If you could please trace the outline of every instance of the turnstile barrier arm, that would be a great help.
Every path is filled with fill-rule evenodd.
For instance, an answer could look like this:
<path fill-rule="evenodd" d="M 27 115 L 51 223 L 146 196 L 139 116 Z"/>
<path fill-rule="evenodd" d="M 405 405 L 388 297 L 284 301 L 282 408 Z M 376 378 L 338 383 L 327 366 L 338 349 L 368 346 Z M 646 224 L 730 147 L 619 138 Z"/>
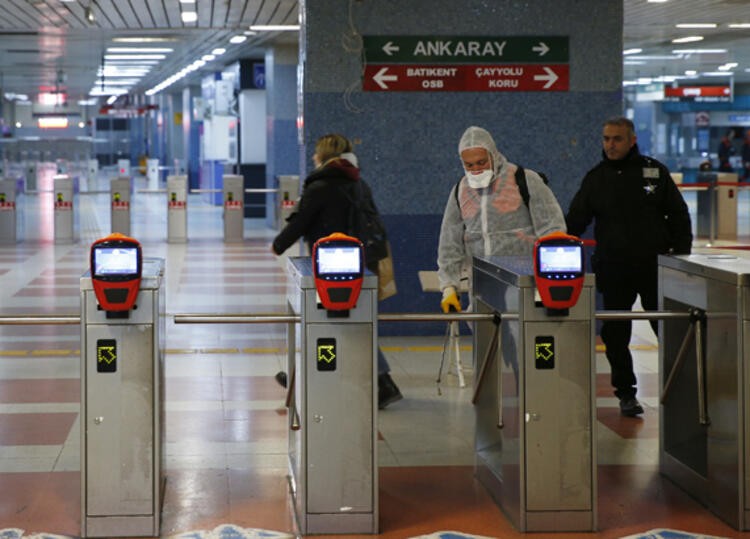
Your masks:
<path fill-rule="evenodd" d="M 669 373 L 663 390 L 660 399 L 660 403 L 664 404 L 669 394 L 674 379 L 684 363 L 687 356 L 687 351 L 691 340 L 695 337 L 698 399 L 698 409 L 699 423 L 702 425 L 709 425 L 710 421 L 707 408 L 705 374 L 705 357 L 703 353 L 703 334 L 702 323 L 707 317 L 705 311 L 698 309 L 691 309 L 689 312 L 689 324 L 687 332 L 680 346 L 674 363 Z"/>
<path fill-rule="evenodd" d="M 502 320 L 500 316 L 495 314 L 492 321 L 495 326 L 494 331 L 486 352 L 482 366 L 475 387 L 471 402 L 475 406 L 478 399 L 486 379 L 489 367 L 497 355 L 497 351 L 499 338 L 500 326 Z M 503 428 L 503 423 L 502 391 L 499 393 L 498 400 L 498 428 Z"/>

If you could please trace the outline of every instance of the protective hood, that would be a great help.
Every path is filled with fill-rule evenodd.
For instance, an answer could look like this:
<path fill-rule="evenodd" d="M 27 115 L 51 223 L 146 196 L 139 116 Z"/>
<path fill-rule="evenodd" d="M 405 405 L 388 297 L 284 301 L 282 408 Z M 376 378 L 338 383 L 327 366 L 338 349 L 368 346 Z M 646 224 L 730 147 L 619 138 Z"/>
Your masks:
<path fill-rule="evenodd" d="M 488 131 L 480 127 L 470 126 L 463 134 L 460 140 L 458 150 L 460 156 L 463 151 L 470 148 L 482 148 L 486 150 L 491 158 L 495 177 L 501 176 L 507 164 L 505 156 L 501 154 L 497 148 L 494 140 Z"/>

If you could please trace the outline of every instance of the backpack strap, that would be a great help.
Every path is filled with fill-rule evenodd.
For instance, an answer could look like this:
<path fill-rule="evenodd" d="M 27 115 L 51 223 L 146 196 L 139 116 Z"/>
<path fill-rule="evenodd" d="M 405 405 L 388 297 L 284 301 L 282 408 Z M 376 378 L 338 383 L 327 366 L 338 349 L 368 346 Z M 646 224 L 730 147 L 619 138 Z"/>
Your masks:
<path fill-rule="evenodd" d="M 530 197 L 524 168 L 520 165 L 517 165 L 517 169 L 515 173 L 515 179 L 522 199 L 524 203 L 528 208 L 529 202 Z"/>

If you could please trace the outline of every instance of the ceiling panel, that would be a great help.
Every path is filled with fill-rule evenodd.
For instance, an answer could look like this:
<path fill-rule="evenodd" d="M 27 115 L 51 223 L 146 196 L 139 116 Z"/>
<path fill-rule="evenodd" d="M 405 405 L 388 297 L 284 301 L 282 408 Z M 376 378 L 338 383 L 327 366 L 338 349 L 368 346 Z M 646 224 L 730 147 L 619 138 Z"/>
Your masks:
<path fill-rule="evenodd" d="M 40 86 L 62 86 L 73 100 L 86 97 L 93 84 L 105 50 L 114 45 L 113 39 L 140 36 L 170 40 L 143 45 L 173 48 L 166 59 L 152 69 L 132 91 L 139 92 L 149 89 L 218 46 L 227 48 L 227 53 L 194 73 L 187 81 L 194 83 L 207 73 L 218 70 L 242 57 L 263 57 L 265 47 L 275 42 L 293 42 L 298 38 L 296 33 L 276 33 L 251 36 L 241 45 L 228 44 L 228 38 L 247 30 L 251 24 L 292 24 L 297 22 L 297 0 L 196 0 L 196 4 L 182 4 L 177 0 L 76 0 L 68 3 L 58 0 L 0 0 L 0 86 L 4 91 L 34 95 Z M 641 60 L 630 58 L 624 68 L 624 79 L 684 75 L 685 70 L 716 71 L 719 65 L 736 61 L 738 66 L 732 69 L 734 82 L 750 82 L 750 29 L 730 29 L 727 24 L 741 22 L 750 23 L 750 0 L 672 0 L 662 3 L 653 3 L 646 0 L 625 0 L 624 48 L 642 47 Z M 699 46 L 726 49 L 723 54 L 672 54 L 678 47 L 671 42 L 674 38 L 699 33 L 705 37 Z M 718 28 L 695 30 L 675 28 L 676 22 L 715 22 Z M 185 9 L 197 9 L 197 23 L 183 23 L 179 13 Z M 96 20 L 88 22 L 86 12 L 90 7 Z M 693 43 L 680 48 L 695 48 Z"/>

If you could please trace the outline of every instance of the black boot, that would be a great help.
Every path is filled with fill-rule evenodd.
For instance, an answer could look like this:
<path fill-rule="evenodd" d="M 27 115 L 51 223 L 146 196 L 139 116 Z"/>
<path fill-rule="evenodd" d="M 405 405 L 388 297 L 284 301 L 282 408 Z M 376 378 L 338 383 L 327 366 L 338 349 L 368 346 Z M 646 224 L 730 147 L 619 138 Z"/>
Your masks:
<path fill-rule="evenodd" d="M 287 373 L 284 371 L 280 371 L 276 373 L 275 378 L 276 382 L 281 386 L 285 388 L 287 387 Z"/>
<path fill-rule="evenodd" d="M 402 399 L 403 397 L 399 389 L 388 373 L 378 375 L 378 408 L 382 410 L 387 406 L 392 403 Z"/>

